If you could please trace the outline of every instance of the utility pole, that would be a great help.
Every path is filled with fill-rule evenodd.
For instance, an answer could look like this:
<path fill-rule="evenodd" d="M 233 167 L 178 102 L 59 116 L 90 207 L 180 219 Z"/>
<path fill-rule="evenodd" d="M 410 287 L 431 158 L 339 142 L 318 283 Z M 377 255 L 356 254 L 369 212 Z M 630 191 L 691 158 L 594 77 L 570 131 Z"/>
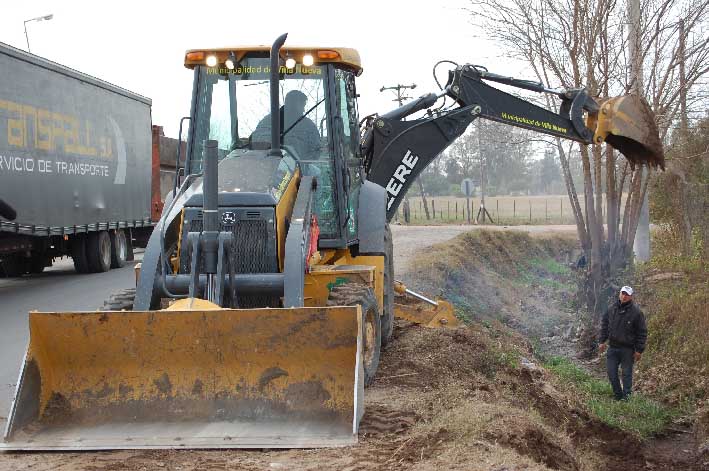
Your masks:
<path fill-rule="evenodd" d="M 485 164 L 486 158 L 483 143 L 483 130 L 484 128 L 482 120 L 477 120 L 478 128 L 478 142 L 480 161 L 480 177 L 481 201 L 479 209 L 475 219 L 475 224 L 480 223 L 480 218 L 482 215 L 482 224 L 484 225 L 487 217 L 494 225 L 494 221 L 485 207 L 485 184 L 486 176 L 485 172 L 486 168 Z"/>
<path fill-rule="evenodd" d="M 402 90 L 410 89 L 412 90 L 416 88 L 417 84 L 405 85 L 398 84 L 395 86 L 382 86 L 379 92 L 383 92 L 386 90 L 395 90 L 397 94 L 397 98 L 391 101 L 399 102 L 398 103 L 400 107 L 403 105 L 403 101 L 413 98 L 408 96 L 403 95 Z"/>
<path fill-rule="evenodd" d="M 680 130 L 682 138 L 682 144 L 683 146 L 687 137 L 688 129 L 687 104 L 687 93 L 685 65 L 686 59 L 685 26 L 684 19 L 679 19 L 679 69 L 680 91 Z"/>
<path fill-rule="evenodd" d="M 643 96 L 643 89 L 642 50 L 640 42 L 641 26 L 641 19 L 640 0 L 630 0 L 628 4 L 629 26 L 629 40 L 631 68 L 631 92 L 639 96 Z M 643 262 L 648 261 L 650 257 L 649 212 L 648 198 L 649 196 L 649 185 L 641 204 L 640 214 L 637 229 L 634 240 L 634 252 L 637 259 Z M 650 176 L 649 167 L 645 164 L 642 168 L 641 188 Z"/>
<path fill-rule="evenodd" d="M 416 84 L 412 83 L 411 85 L 406 85 L 398 84 L 394 86 L 382 86 L 379 92 L 383 92 L 386 90 L 396 90 L 397 98 L 392 100 L 399 103 L 399 107 L 403 106 L 404 101 L 412 98 L 413 97 L 403 95 L 402 90 L 408 89 L 412 90 L 416 88 Z M 417 180 L 422 199 L 427 220 L 430 220 L 430 215 L 423 185 L 420 175 Z M 409 208 L 408 196 L 405 196 L 405 206 Z"/>

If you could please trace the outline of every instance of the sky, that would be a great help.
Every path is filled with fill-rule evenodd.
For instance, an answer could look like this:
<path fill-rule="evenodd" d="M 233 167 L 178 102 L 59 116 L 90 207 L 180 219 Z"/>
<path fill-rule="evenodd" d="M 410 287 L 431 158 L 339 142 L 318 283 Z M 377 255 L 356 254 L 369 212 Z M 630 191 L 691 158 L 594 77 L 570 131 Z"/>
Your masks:
<path fill-rule="evenodd" d="M 23 21 L 40 16 L 54 14 L 53 20 L 27 23 L 30 49 L 33 53 L 153 99 L 152 122 L 163 127 L 167 136 L 176 137 L 180 118 L 189 114 L 193 72 L 183 66 L 185 51 L 189 49 L 225 47 L 236 45 L 271 44 L 276 37 L 285 32 L 289 34 L 286 44 L 328 47 L 353 47 L 359 51 L 365 71 L 358 81 L 360 116 L 388 111 L 396 106 L 394 91 L 379 92 L 382 86 L 416 83 L 417 88 L 407 94 L 415 97 L 438 90 L 432 75 L 432 66 L 440 60 L 480 64 L 497 73 L 518 75 L 523 66 L 500 58 L 500 50 L 483 38 L 471 23 L 468 0 L 454 0 L 419 2 L 398 0 L 345 2 L 337 0 L 292 1 L 268 0 L 231 1 L 203 0 L 198 2 L 133 0 L 116 2 L 74 0 L 27 0 L 4 6 L 0 21 L 0 41 L 27 51 Z M 440 68 L 440 79 L 445 80 L 445 68 Z"/>

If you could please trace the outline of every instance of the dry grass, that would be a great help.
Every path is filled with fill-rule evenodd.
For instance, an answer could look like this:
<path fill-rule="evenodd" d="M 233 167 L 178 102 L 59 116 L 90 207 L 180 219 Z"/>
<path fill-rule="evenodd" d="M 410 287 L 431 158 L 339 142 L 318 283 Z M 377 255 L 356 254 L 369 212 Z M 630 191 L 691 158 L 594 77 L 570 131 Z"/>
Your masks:
<path fill-rule="evenodd" d="M 693 405 L 709 399 L 709 262 L 701 257 L 683 258 L 678 250 L 679 244 L 674 243 L 669 232 L 659 231 L 654 234 L 653 241 L 654 252 L 653 259 L 638 272 L 638 300 L 648 319 L 648 346 L 643 360 L 639 365 L 639 386 L 651 393 L 674 404 L 687 402 Z"/>

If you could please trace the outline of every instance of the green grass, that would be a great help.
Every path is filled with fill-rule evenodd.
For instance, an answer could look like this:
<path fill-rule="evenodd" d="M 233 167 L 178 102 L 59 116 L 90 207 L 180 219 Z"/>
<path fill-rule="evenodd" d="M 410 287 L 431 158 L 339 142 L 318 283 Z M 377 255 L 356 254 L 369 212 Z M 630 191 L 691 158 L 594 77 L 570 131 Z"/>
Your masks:
<path fill-rule="evenodd" d="M 588 410 L 598 419 L 610 426 L 633 433 L 645 438 L 658 434 L 675 418 L 683 414 L 683 409 L 666 406 L 650 399 L 634 393 L 629 401 L 615 401 L 609 382 L 594 377 L 564 357 L 551 357 L 545 363 L 545 367 L 557 376 L 564 385 L 569 387 L 579 394 Z"/>
<path fill-rule="evenodd" d="M 535 267 L 537 267 L 549 274 L 560 276 L 567 276 L 571 274 L 571 271 L 569 267 L 559 262 L 552 258 L 534 258 L 530 260 L 530 264 Z"/>
<path fill-rule="evenodd" d="M 528 261 L 520 262 L 518 269 L 520 273 L 519 281 L 525 285 L 536 284 L 557 291 L 575 291 L 575 286 L 571 281 L 571 272 L 570 268 L 552 258 L 533 258 Z"/>

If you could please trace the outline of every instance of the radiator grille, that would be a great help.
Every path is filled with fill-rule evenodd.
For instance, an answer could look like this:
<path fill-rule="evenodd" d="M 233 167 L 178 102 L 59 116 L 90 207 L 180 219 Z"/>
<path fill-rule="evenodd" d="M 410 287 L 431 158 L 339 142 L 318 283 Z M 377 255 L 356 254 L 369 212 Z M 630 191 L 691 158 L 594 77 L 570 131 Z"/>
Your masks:
<path fill-rule="evenodd" d="M 220 224 L 220 231 L 233 232 L 235 241 L 232 253 L 232 260 L 237 274 L 261 273 L 274 273 L 278 272 L 276 253 L 276 240 L 272 214 L 265 214 L 260 211 L 246 211 L 238 213 L 240 217 L 233 224 Z M 238 296 L 238 306 L 242 308 L 269 307 L 279 307 L 280 301 L 279 297 L 265 296 Z M 184 226 L 183 240 L 187 240 L 187 232 L 201 232 L 203 228 L 203 223 L 200 212 L 195 211 L 191 220 Z M 190 273 L 191 250 L 188 246 L 183 252 L 186 257 L 181 257 L 181 272 Z M 202 265 L 199 270 L 204 270 Z"/>

